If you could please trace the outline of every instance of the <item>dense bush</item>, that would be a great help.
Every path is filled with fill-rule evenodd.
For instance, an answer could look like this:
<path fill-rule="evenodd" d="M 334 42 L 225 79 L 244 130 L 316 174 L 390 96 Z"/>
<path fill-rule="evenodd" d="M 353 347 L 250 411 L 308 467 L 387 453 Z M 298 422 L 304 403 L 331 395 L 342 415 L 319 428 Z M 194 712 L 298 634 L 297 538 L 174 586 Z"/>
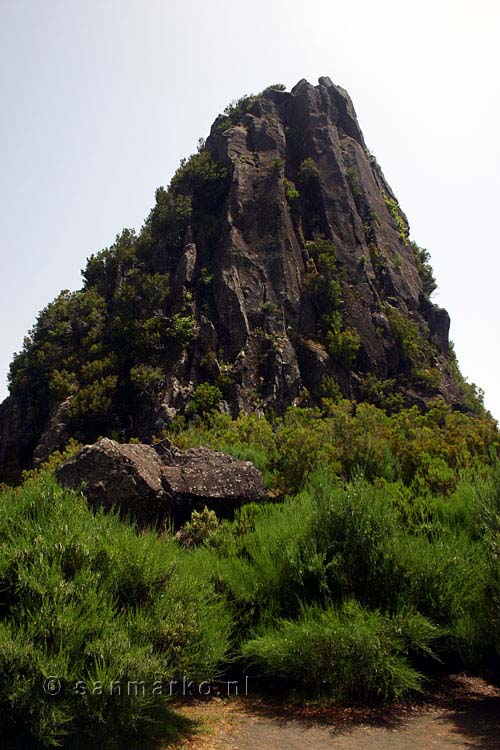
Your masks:
<path fill-rule="evenodd" d="M 20 490 L 4 490 L 0 496 L 0 702 L 3 728 L 25 729 L 33 743 L 55 744 L 68 734 L 106 738 L 128 731 L 144 731 L 162 709 L 169 722 L 164 703 L 168 681 L 186 677 L 200 680 L 212 677 L 226 650 L 229 618 L 201 571 L 191 566 L 188 558 L 171 539 L 160 538 L 153 532 L 141 532 L 113 515 L 92 514 L 81 497 L 60 489 L 51 477 L 43 474 L 30 478 Z M 53 698 L 44 692 L 44 680 L 52 675 L 61 681 L 61 693 Z M 156 680 L 163 684 L 163 696 L 152 692 Z M 128 690 L 128 683 L 145 682 L 144 695 L 142 688 Z M 95 692 L 97 682 L 102 684 L 102 695 Z M 80 680 L 87 688 L 84 695 L 82 686 L 75 687 Z"/>
<path fill-rule="evenodd" d="M 236 624 L 237 644 L 243 659 L 259 673 L 314 691 L 325 689 L 341 698 L 395 697 L 423 686 L 419 672 L 429 670 L 435 658 L 450 664 L 476 665 L 498 652 L 499 597 L 498 592 L 499 568 L 496 553 L 500 537 L 500 474 L 497 468 L 475 484 L 463 482 L 448 500 L 430 495 L 415 497 L 400 483 L 382 483 L 376 486 L 360 479 L 347 487 L 323 473 L 315 473 L 304 492 L 280 505 L 264 508 L 242 527 L 241 519 L 224 523 L 206 547 L 197 551 L 199 565 L 210 572 L 220 588 L 227 591 Z"/>
<path fill-rule="evenodd" d="M 298 492 L 314 468 L 322 466 L 346 480 L 362 472 L 369 479 L 401 480 L 417 494 L 428 492 L 450 494 L 456 486 L 462 472 L 471 472 L 477 467 L 489 464 L 492 456 L 498 456 L 500 440 L 494 421 L 487 417 L 476 418 L 452 410 L 440 401 L 424 415 L 415 407 L 388 415 L 383 409 L 367 403 L 355 404 L 347 401 L 335 402 L 330 398 L 324 400 L 323 409 L 291 408 L 281 417 L 270 419 L 256 415 L 242 415 L 234 421 L 227 415 L 211 413 L 209 420 L 181 426 L 180 431 L 173 429 L 167 434 L 182 448 L 203 444 L 254 461 L 265 474 L 270 486 L 289 492 Z M 385 405 L 392 405 L 390 398 Z"/>
<path fill-rule="evenodd" d="M 491 422 L 455 413 L 440 404 L 425 416 L 412 409 L 390 416 L 373 406 L 329 402 L 324 410 L 294 409 L 272 422 L 252 414 L 234 421 L 212 410 L 172 435 L 180 446 L 205 443 L 255 461 L 263 470 L 272 495 L 288 489 L 292 494 L 283 501 L 242 507 L 231 521 L 218 521 L 212 512 L 198 513 L 176 534 L 141 531 L 115 516 L 89 512 L 82 497 L 60 489 L 48 473 L 62 457 L 55 454 L 44 471 L 28 474 L 23 488 L 3 490 L 0 498 L 0 704 L 6 727 L 17 733 L 24 726 L 31 740 L 49 744 L 76 733 L 81 737 L 100 732 L 117 737 L 123 728 L 134 733 L 153 726 L 159 709 L 171 730 L 176 721 L 154 694 L 75 694 L 74 686 L 80 679 L 86 684 L 170 681 L 185 673 L 191 679 L 209 678 L 230 662 L 270 678 L 277 684 L 341 699 L 391 699 L 425 687 L 425 675 L 434 670 L 435 657 L 451 668 L 489 663 L 500 647 L 500 470 L 497 463 L 498 436 Z M 43 680 L 52 675 L 61 679 L 62 693 L 53 699 L 43 693 Z M 67 456 L 79 447 L 71 444 Z"/>
<path fill-rule="evenodd" d="M 110 248 L 90 257 L 83 272 L 84 288 L 76 292 L 64 291 L 41 312 L 21 351 L 14 356 L 9 375 L 11 393 L 16 397 L 26 429 L 28 444 L 35 443 L 43 429 L 50 411 L 64 399 L 72 397 L 66 413 L 71 418 L 70 431 L 91 440 L 100 434 L 116 433 L 127 439 L 131 413 L 144 411 L 160 386 L 169 367 L 183 347 L 188 347 L 198 333 L 190 298 L 185 294 L 184 305 L 173 304 L 168 263 L 181 252 L 189 225 L 196 241 L 200 235 L 199 252 L 207 252 L 218 232 L 219 209 L 227 188 L 227 171 L 202 145 L 199 151 L 181 163 L 168 189 L 160 188 L 156 191 L 156 203 L 139 234 L 125 229 Z"/>
<path fill-rule="evenodd" d="M 286 684 L 344 700 L 349 699 L 396 698 L 422 688 L 422 676 L 411 664 L 409 655 L 420 652 L 431 653 L 432 641 L 439 636 L 439 629 L 425 618 L 417 614 L 400 615 L 392 618 L 364 608 L 352 599 L 335 608 L 306 607 L 297 620 L 282 620 L 262 635 L 246 642 L 242 647 L 242 655 L 266 675 L 285 680 Z"/>

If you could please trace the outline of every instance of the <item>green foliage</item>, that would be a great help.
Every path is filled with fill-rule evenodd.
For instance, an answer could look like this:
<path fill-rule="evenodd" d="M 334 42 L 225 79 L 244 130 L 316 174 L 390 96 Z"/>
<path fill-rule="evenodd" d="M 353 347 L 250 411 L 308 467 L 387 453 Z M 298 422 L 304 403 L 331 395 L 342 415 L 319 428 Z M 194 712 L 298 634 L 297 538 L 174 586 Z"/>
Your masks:
<path fill-rule="evenodd" d="M 58 464 L 81 447 L 74 441 L 51 457 L 42 470 L 27 472 L 21 489 L 0 489 L 0 704 L 7 726 L 28 735 L 27 746 L 50 745 L 77 734 L 98 743 L 127 729 L 139 736 L 161 713 L 172 730 L 175 718 L 151 691 L 137 695 L 74 695 L 75 681 L 168 681 L 184 674 L 195 680 L 210 677 L 230 662 L 294 686 L 345 699 L 393 699 L 422 688 L 434 655 L 453 668 L 484 663 L 500 650 L 500 437 L 474 386 L 462 380 L 451 354 L 452 377 L 477 416 L 458 413 L 436 399 L 425 414 L 404 407 L 400 381 L 350 374 L 363 403 L 343 401 L 340 385 L 330 374 L 317 386 L 322 408 L 289 408 L 283 415 L 242 415 L 235 420 L 219 411 L 232 366 L 209 349 L 202 363 L 207 381 L 196 387 L 188 408 L 192 419 L 177 418 L 167 433 L 180 448 L 203 444 L 255 463 L 262 472 L 272 503 L 246 506 L 236 512 L 234 521 L 219 521 L 212 510 L 197 511 L 177 533 L 141 531 L 112 514 L 90 512 L 81 496 L 61 490 L 50 475 Z M 151 409 L 182 346 L 188 348 L 198 329 L 189 292 L 180 300 L 171 300 L 168 259 L 178 257 L 187 238 L 193 236 L 201 253 L 199 284 L 210 287 L 209 258 L 218 231 L 217 216 L 229 182 L 226 170 L 200 144 L 199 152 L 181 164 L 168 189 L 158 189 L 154 208 L 140 234 L 125 229 L 112 246 L 88 260 L 81 292 L 63 292 L 42 313 L 11 368 L 10 385 L 33 444 L 53 406 L 68 397 L 67 412 L 82 437 L 118 431 L 127 440 L 131 414 Z M 342 286 L 334 244 L 318 235 L 312 222 L 304 228 L 309 261 L 306 288 L 316 317 L 318 346 L 329 347 L 331 372 L 352 367 L 360 347 L 359 337 L 342 314 Z M 440 363 L 427 329 L 388 304 L 385 310 L 410 385 L 421 384 L 432 394 L 441 382 Z M 297 170 L 304 208 L 314 191 L 317 167 L 309 158 Z M 411 245 L 426 295 L 435 289 L 427 251 Z M 218 127 L 235 124 L 253 106 L 253 96 L 230 105 Z M 272 166 L 292 208 L 300 198 L 297 188 L 283 177 L 283 163 L 276 159 Z M 408 228 L 396 202 L 386 196 L 387 206 L 404 243 L 408 243 Z M 62 693 L 56 700 L 43 694 L 43 679 L 51 674 L 61 677 Z M 388 261 L 373 243 L 369 248 L 375 273 L 381 282 Z M 289 147 L 298 148 L 305 133 L 289 132 Z M 264 316 L 275 311 L 269 300 L 260 307 Z"/>
<path fill-rule="evenodd" d="M 382 273 L 387 263 L 387 260 L 377 245 L 371 242 L 369 246 L 370 253 L 370 257 L 375 274 L 378 276 Z"/>
<path fill-rule="evenodd" d="M 224 114 L 218 120 L 216 128 L 217 132 L 221 133 L 230 128 L 238 124 L 240 120 L 252 107 L 259 96 L 264 95 L 272 90 L 285 91 L 287 87 L 283 84 L 275 84 L 267 87 L 258 95 L 252 94 L 246 95 L 229 103 L 224 110 Z"/>
<path fill-rule="evenodd" d="M 202 417 L 206 417 L 212 412 L 218 410 L 222 397 L 222 393 L 219 387 L 208 382 L 204 382 L 197 386 L 189 403 L 189 411 L 194 415 Z"/>
<path fill-rule="evenodd" d="M 177 194 L 160 186 L 155 193 L 156 203 L 151 211 L 141 234 L 137 249 L 137 253 L 144 258 L 161 256 L 162 250 L 179 247 L 182 243 L 188 226 L 193 217 L 192 199 L 189 195 Z"/>
<path fill-rule="evenodd" d="M 0 495 L 1 597 L 0 642 L 0 701 L 5 729 L 12 724 L 18 738 L 21 732 L 28 734 L 26 746 L 58 744 L 67 734 L 100 743 L 128 732 L 139 735 L 152 732 L 160 711 L 167 719 L 162 731 L 175 726 L 175 718 L 164 705 L 169 680 L 182 678 L 184 674 L 198 680 L 210 678 L 227 647 L 229 617 L 201 571 L 195 569 L 173 540 L 161 539 L 153 532 L 137 533 L 135 528 L 112 515 L 88 511 L 84 498 L 60 489 L 50 477 L 41 473 L 17 490 L 4 490 Z M 43 693 L 44 680 L 53 674 L 61 681 L 61 693 L 55 697 Z M 145 693 L 127 690 L 128 683 L 145 680 Z M 164 682 L 163 697 L 152 690 L 156 680 Z M 101 692 L 94 690 L 97 682 L 102 684 Z"/>
<path fill-rule="evenodd" d="M 200 151 L 194 154 L 188 159 L 184 159 L 171 180 L 170 188 L 175 194 L 179 194 L 191 196 L 196 192 L 205 189 L 208 191 L 212 191 L 221 187 L 226 179 L 227 171 L 225 167 L 215 161 L 210 152 L 203 147 Z"/>
<path fill-rule="evenodd" d="M 424 292 L 429 298 L 437 288 L 437 283 L 434 276 L 432 267 L 430 263 L 430 253 L 425 249 L 418 246 L 415 242 L 410 242 L 411 247 L 417 267 L 418 272 L 422 281 Z"/>
<path fill-rule="evenodd" d="M 182 546 L 189 549 L 208 541 L 218 530 L 219 524 L 216 514 L 213 510 L 209 510 L 206 505 L 202 511 L 193 511 L 189 522 L 185 523 L 176 535 L 176 538 Z"/>
<path fill-rule="evenodd" d="M 114 245 L 90 257 L 87 261 L 86 268 L 82 271 L 85 287 L 94 289 L 100 296 L 107 300 L 113 296 L 117 284 L 122 274 L 134 266 L 136 259 L 136 252 L 137 236 L 134 230 L 124 229 L 121 234 L 117 235 Z"/>
<path fill-rule="evenodd" d="M 262 635 L 242 644 L 242 655 L 265 674 L 308 689 L 325 692 L 339 700 L 380 698 L 385 699 L 399 698 L 411 691 L 422 690 L 422 675 L 411 665 L 409 654 L 422 650 L 427 651 L 441 632 L 430 621 L 418 614 L 389 617 L 362 607 L 354 599 L 337 607 L 321 608 L 317 606 L 305 607 L 298 620 L 281 620 Z"/>
<path fill-rule="evenodd" d="M 210 414 L 210 420 L 181 426 L 171 435 L 180 447 L 205 444 L 253 461 L 264 471 L 270 494 L 296 493 L 282 502 L 241 508 L 233 521 L 219 522 L 211 511 L 196 512 L 176 537 L 141 531 L 112 515 L 87 510 L 83 497 L 61 490 L 45 472 L 32 472 L 22 488 L 0 493 L 0 668 L 5 678 L 0 685 L 0 700 L 7 720 L 17 731 L 23 723 L 31 736 L 49 744 L 68 734 L 99 736 L 100 728 L 117 737 L 122 727 L 138 732 L 161 710 L 172 728 L 173 716 L 165 712 L 160 696 L 75 695 L 71 688 L 77 680 L 111 682 L 144 679 L 147 685 L 187 674 L 193 679 L 209 677 L 232 655 L 248 670 L 266 674 L 283 686 L 320 692 L 336 699 L 391 699 L 424 688 L 423 676 L 436 656 L 446 664 L 475 665 L 500 648 L 500 474 L 497 461 L 500 440 L 493 422 L 452 411 L 441 402 L 424 415 L 415 408 L 390 415 L 372 405 L 325 400 L 326 410 L 294 408 L 272 422 L 255 414 L 234 419 L 211 410 L 219 397 L 208 384 L 202 384 L 197 395 L 199 413 Z M 49 674 L 60 676 L 63 691 L 55 701 L 37 688 Z M 49 470 L 64 456 L 53 456 Z"/>
<path fill-rule="evenodd" d="M 315 306 L 320 322 L 321 333 L 331 356 L 338 364 L 347 367 L 351 367 L 356 359 L 361 344 L 359 336 L 355 329 L 344 327 L 340 310 L 342 303 L 342 290 L 340 282 L 337 277 L 337 266 L 336 251 L 334 245 L 328 240 L 319 237 L 312 241 L 306 242 L 306 248 L 315 264 L 315 271 L 309 273 L 306 278 L 306 288 L 313 296 Z"/>
<path fill-rule="evenodd" d="M 351 328 L 342 329 L 338 327 L 338 323 L 336 321 L 328 331 L 326 336 L 328 350 L 333 359 L 346 367 L 352 367 L 357 357 L 361 345 L 361 341 L 359 335 L 355 329 Z"/>
<path fill-rule="evenodd" d="M 64 291 L 40 313 L 36 324 L 24 342 L 23 350 L 15 356 L 10 367 L 9 380 L 11 393 L 16 396 L 24 407 L 29 428 L 38 429 L 53 404 L 78 390 L 80 383 L 92 388 L 94 383 L 88 380 L 89 365 L 97 369 L 99 378 L 107 368 L 113 370 L 112 360 L 103 358 L 104 353 L 102 343 L 106 320 L 106 308 L 104 300 L 93 288 L 79 292 Z"/>
<path fill-rule="evenodd" d="M 265 315 L 273 313 L 276 309 L 276 308 L 275 304 L 270 301 L 266 301 L 262 303 L 260 308 L 261 312 Z"/>
<path fill-rule="evenodd" d="M 110 410 L 116 390 L 117 382 L 117 375 L 108 375 L 82 387 L 75 395 L 70 402 L 68 408 L 68 414 L 71 418 L 76 419 L 93 416 L 99 420 L 106 416 Z"/>
<path fill-rule="evenodd" d="M 299 167 L 299 179 L 302 184 L 306 185 L 310 183 L 318 177 L 318 170 L 315 162 L 313 158 L 308 157 L 302 161 Z"/>
<path fill-rule="evenodd" d="M 128 433 L 130 414 L 143 407 L 142 399 L 149 400 L 161 386 L 161 372 L 167 371 L 180 346 L 187 346 L 197 335 L 196 321 L 187 302 L 179 311 L 171 298 L 167 259 L 180 252 L 189 226 L 195 237 L 197 232 L 202 234 L 205 253 L 218 233 L 219 208 L 227 188 L 227 170 L 213 158 L 202 143 L 198 152 L 183 162 L 175 174 L 168 189 L 159 188 L 156 193 L 156 203 L 139 235 L 125 229 L 112 246 L 90 257 L 83 272 L 84 288 L 77 292 L 64 291 L 42 311 L 21 352 L 14 357 L 10 373 L 10 389 L 18 400 L 27 430 L 27 443 L 36 443 L 51 410 L 65 398 L 72 396 L 67 412 L 73 423 L 72 428 L 90 437 L 116 430 L 121 434 Z M 212 280 L 205 271 L 201 279 L 208 284 Z M 121 407 L 127 401 L 127 415 Z M 111 410 L 116 403 L 120 408 Z"/>
<path fill-rule="evenodd" d="M 401 240 L 406 246 L 409 241 L 409 232 L 407 223 L 401 212 L 398 202 L 394 199 L 390 197 L 387 193 L 383 192 L 383 195 L 386 206 L 390 214 L 393 219 L 399 234 Z"/>
<path fill-rule="evenodd" d="M 311 257 L 314 259 L 319 272 L 324 275 L 330 277 L 336 273 L 337 268 L 336 263 L 337 263 L 336 250 L 333 244 L 328 240 L 319 237 L 312 241 L 305 242 L 306 249 Z"/>
<path fill-rule="evenodd" d="M 355 198 L 359 197 L 362 193 L 360 184 L 359 175 L 358 171 L 354 167 L 349 167 L 346 171 L 346 175 L 348 183 L 352 193 Z"/>
<path fill-rule="evenodd" d="M 279 84 L 274 84 L 266 87 L 263 91 L 262 93 L 264 94 L 267 92 L 275 90 L 283 92 L 286 91 L 287 86 L 281 83 L 277 83 Z"/>
<path fill-rule="evenodd" d="M 460 371 L 457 360 L 453 342 L 450 342 L 449 351 L 449 364 L 453 380 L 459 391 L 460 395 L 464 402 L 474 415 L 482 418 L 488 415 L 484 406 L 484 391 L 475 384 L 467 381 Z"/>
<path fill-rule="evenodd" d="M 436 392 L 442 380 L 441 372 L 433 365 L 433 358 L 436 354 L 435 349 L 424 335 L 418 323 L 405 316 L 398 310 L 387 304 L 385 310 L 393 334 L 409 370 L 410 376 L 413 382 L 425 388 L 432 393 Z"/>
<path fill-rule="evenodd" d="M 398 411 L 389 415 L 381 408 L 365 403 L 355 405 L 347 401 L 337 403 L 326 393 L 327 411 L 323 412 L 318 409 L 289 408 L 284 416 L 271 421 L 255 415 L 241 415 L 236 421 L 220 413 L 207 424 L 192 424 L 178 432 L 172 431 L 168 435 L 181 449 L 202 444 L 254 462 L 264 472 L 268 485 L 291 493 L 299 491 L 311 474 L 319 465 L 347 480 L 361 471 L 370 480 L 400 481 L 417 492 L 430 491 L 447 495 L 454 490 L 461 475 L 490 464 L 493 455 L 499 455 L 500 441 L 495 422 L 488 417 L 476 418 L 452 410 L 440 401 L 424 415 L 416 407 Z M 382 391 L 383 397 L 391 397 L 389 388 Z M 367 385 L 380 393 L 380 385 Z"/>
<path fill-rule="evenodd" d="M 337 404 L 341 402 L 342 398 L 342 392 L 338 383 L 334 377 L 328 376 L 323 378 L 321 386 L 321 394 L 322 398 Z"/>
<path fill-rule="evenodd" d="M 257 95 L 246 95 L 236 100 L 234 100 L 224 109 L 224 116 L 219 119 L 216 127 L 218 132 L 223 132 L 237 124 L 242 117 L 250 110 L 257 98 Z"/>
<path fill-rule="evenodd" d="M 395 379 L 390 379 L 380 380 L 374 375 L 366 375 L 360 383 L 360 390 L 361 400 L 379 407 L 390 414 L 400 412 L 403 408 L 404 402 L 403 395 L 397 389 L 397 383 Z"/>
<path fill-rule="evenodd" d="M 201 272 L 201 280 L 203 284 L 203 285 L 208 286 L 213 282 L 214 276 L 214 275 L 210 273 L 209 269 L 206 267 L 202 267 Z"/>
<path fill-rule="evenodd" d="M 148 396 L 150 399 L 154 399 L 165 383 L 165 375 L 163 371 L 160 367 L 152 367 L 147 365 L 139 364 L 130 369 L 130 381 L 140 394 Z"/>
<path fill-rule="evenodd" d="M 186 344 L 195 337 L 196 329 L 196 321 L 192 314 L 175 313 L 172 318 L 171 325 L 168 332 L 182 344 Z"/>
<path fill-rule="evenodd" d="M 290 207 L 294 206 L 298 200 L 300 196 L 300 194 L 293 182 L 292 182 L 286 178 L 283 178 L 282 181 L 287 202 Z"/>
<path fill-rule="evenodd" d="M 271 166 L 271 172 L 274 177 L 281 178 L 283 173 L 284 165 L 283 158 L 277 157 L 272 161 Z"/>

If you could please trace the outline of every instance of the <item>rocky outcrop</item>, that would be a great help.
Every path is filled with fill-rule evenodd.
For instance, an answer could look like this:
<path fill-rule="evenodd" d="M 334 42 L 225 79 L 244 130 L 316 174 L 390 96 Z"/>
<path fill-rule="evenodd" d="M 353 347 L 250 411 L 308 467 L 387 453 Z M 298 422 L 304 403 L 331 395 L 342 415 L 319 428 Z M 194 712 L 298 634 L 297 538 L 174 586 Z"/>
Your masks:
<path fill-rule="evenodd" d="M 390 380 L 403 396 L 403 403 L 425 409 L 437 396 L 459 410 L 468 408 L 448 345 L 449 316 L 431 302 L 427 254 L 410 243 L 408 222 L 373 155 L 367 149 L 349 95 L 325 76 L 315 86 L 302 79 L 289 93 L 275 86 L 238 104 L 216 120 L 200 155 L 204 157 L 199 173 L 194 161 L 183 178 L 174 179 L 169 191 L 162 191 L 141 236 L 126 235 L 127 250 L 111 251 L 94 261 L 85 289 L 99 296 L 99 346 L 101 361 L 79 364 L 80 353 L 71 351 L 53 366 L 58 383 L 67 379 L 78 403 L 80 388 L 87 390 L 68 422 L 67 402 L 54 403 L 50 367 L 38 374 L 32 365 L 50 354 L 51 342 L 39 353 L 29 352 L 12 396 L 0 408 L 0 480 L 13 477 L 31 463 L 41 461 L 74 434 L 89 442 L 104 434 L 118 435 L 123 442 L 137 436 L 145 443 L 163 431 L 177 415 L 187 414 L 198 385 L 207 382 L 222 389 L 221 410 L 231 414 L 272 409 L 279 414 L 292 404 L 318 404 L 331 384 L 347 398 L 364 399 L 366 379 Z M 154 306 L 142 334 L 119 336 L 116 329 L 116 297 L 128 282 L 148 273 L 148 281 L 127 293 L 129 305 L 168 274 L 168 301 Z M 124 356 L 110 347 L 126 348 L 132 339 L 137 349 Z M 143 375 L 132 382 L 131 371 L 137 362 Z M 81 373 L 67 373 L 67 360 L 73 363 Z M 64 339 L 54 351 L 69 346 Z M 326 259 L 320 243 L 329 247 Z"/>
<path fill-rule="evenodd" d="M 238 460 L 230 456 L 203 448 L 180 451 L 164 440 L 157 448 L 142 444 L 120 444 L 104 437 L 96 443 L 85 447 L 58 467 L 56 475 L 62 485 L 75 490 L 81 489 L 92 507 L 118 508 L 121 513 L 143 524 L 158 523 L 172 516 L 177 522 L 185 521 L 194 509 L 200 509 L 206 506 L 222 516 L 231 515 L 235 508 L 244 503 L 263 500 L 266 495 L 261 474 L 252 463 Z"/>
<path fill-rule="evenodd" d="M 72 397 L 69 397 L 55 408 L 50 416 L 46 427 L 33 453 L 33 462 L 34 466 L 38 466 L 44 462 L 55 451 L 62 450 L 67 443 L 70 437 L 70 432 L 68 428 L 68 408 Z"/>
<path fill-rule="evenodd" d="M 321 398 L 325 378 L 334 378 L 346 398 L 362 398 L 359 386 L 365 375 L 397 380 L 409 403 L 425 404 L 437 396 L 458 407 L 461 395 L 448 371 L 448 315 L 427 298 L 409 235 L 408 222 L 374 157 L 368 152 L 349 95 L 325 76 L 314 86 L 303 79 L 289 92 L 271 88 L 260 94 L 229 128 L 223 116 L 215 122 L 205 146 L 217 161 L 225 165 L 231 177 L 221 219 L 219 237 L 208 251 L 202 236 L 193 229 L 178 263 L 175 283 L 194 290 L 193 310 L 210 336 L 199 337 L 191 356 L 172 370 L 174 377 L 163 393 L 157 412 L 158 425 L 163 427 L 169 416 L 182 411 L 198 382 L 217 377 L 223 364 L 231 373 L 225 396 L 231 413 L 272 407 L 279 411 L 297 402 L 304 389 L 313 403 Z M 318 259 L 310 255 L 310 242 L 320 237 L 335 246 L 340 300 L 341 329 L 355 331 L 360 339 L 359 350 L 351 363 L 332 356 L 319 335 L 323 314 L 312 294 L 310 280 L 318 271 Z M 426 383 L 408 381 L 412 365 L 404 360 L 404 354 L 386 315 L 388 306 L 418 328 L 433 350 L 423 369 L 433 369 L 434 377 Z M 209 305 L 206 290 L 199 282 L 201 262 L 193 248 L 198 241 L 212 277 Z M 180 388 L 172 389 L 172 382 L 184 384 L 185 401 Z M 207 350 L 211 357 L 211 368 L 199 366 L 207 360 Z"/>
<path fill-rule="evenodd" d="M 308 268 L 314 272 L 315 261 L 307 254 L 307 242 L 319 235 L 333 243 L 337 256 L 338 278 L 341 285 L 343 326 L 357 331 L 362 343 L 354 369 L 373 373 L 383 379 L 397 374 L 393 353 L 396 343 L 390 331 L 381 336 L 376 316 L 385 303 L 393 304 L 403 314 L 424 325 L 420 304 L 423 288 L 410 245 L 401 235 L 407 233 L 407 222 L 402 212 L 395 221 L 396 200 L 374 158 L 367 152 L 350 97 L 324 76 L 315 87 L 302 79 L 290 93 L 277 90 L 266 91 L 232 129 L 221 132 L 216 122 L 206 146 L 230 169 L 232 179 L 225 207 L 225 232 L 217 246 L 213 260 L 215 275 L 215 328 L 226 359 L 233 362 L 238 408 L 251 409 L 253 394 L 258 393 L 262 406 L 291 404 L 304 386 L 314 395 L 318 393 L 316 368 L 311 361 L 341 382 L 346 396 L 354 395 L 347 367 L 330 358 L 326 365 L 317 345 L 303 347 L 304 338 L 317 339 L 318 316 L 307 287 Z M 289 182 L 296 186 L 299 196 L 290 201 L 286 192 Z M 443 326 L 438 326 L 441 349 L 445 347 Z M 437 320 L 439 315 L 427 312 L 427 319 Z M 311 172 L 305 176 L 303 164 L 308 164 Z"/>

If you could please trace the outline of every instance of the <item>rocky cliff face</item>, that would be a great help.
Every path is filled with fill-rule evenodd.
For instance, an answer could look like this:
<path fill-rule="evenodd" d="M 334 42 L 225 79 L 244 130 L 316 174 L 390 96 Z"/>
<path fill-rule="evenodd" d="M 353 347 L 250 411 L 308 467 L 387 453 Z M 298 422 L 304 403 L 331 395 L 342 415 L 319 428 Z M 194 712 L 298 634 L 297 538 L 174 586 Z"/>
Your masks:
<path fill-rule="evenodd" d="M 289 93 L 276 86 L 234 104 L 214 124 L 205 145 L 176 174 L 168 191 L 157 191 L 157 203 L 139 235 L 125 232 L 112 248 L 89 260 L 83 291 L 60 298 L 43 312 L 26 347 L 13 361 L 10 398 L 0 409 L 0 477 L 12 477 L 34 451 L 39 460 L 74 434 L 89 440 L 103 434 L 148 439 L 165 428 L 176 414 L 207 408 L 207 400 L 231 413 L 321 402 L 321 398 L 340 396 L 389 403 L 393 409 L 417 403 L 422 409 L 437 396 L 459 409 L 468 409 L 460 375 L 448 343 L 449 316 L 428 300 L 434 284 L 425 253 L 409 240 L 408 224 L 374 157 L 367 151 L 349 94 L 324 77 L 316 87 L 302 79 Z"/>
<path fill-rule="evenodd" d="M 381 379 L 400 377 L 413 363 L 401 361 L 405 357 L 390 324 L 387 304 L 418 325 L 423 337 L 434 346 L 433 361 L 422 362 L 423 368 L 440 368 L 432 389 L 406 380 L 408 401 L 438 392 L 451 402 L 458 398 L 446 374 L 449 319 L 446 312 L 429 303 L 408 236 L 408 225 L 375 159 L 367 151 L 348 93 L 321 77 L 318 87 L 301 80 L 291 93 L 270 90 L 256 101 L 234 127 L 220 133 L 216 122 L 206 146 L 228 167 L 232 179 L 224 211 L 224 230 L 213 256 L 215 300 L 214 332 L 227 360 L 235 364 L 237 406 L 246 409 L 253 407 L 252 395 L 256 393 L 261 404 L 288 404 L 298 397 L 304 387 L 317 396 L 324 376 L 336 377 L 345 396 L 359 396 L 360 374 L 372 373 Z M 321 317 L 332 313 L 327 300 L 329 280 L 337 281 L 338 308 L 342 319 L 337 326 L 344 331 L 355 330 L 360 338 L 359 349 L 350 357 L 322 345 Z M 326 248 L 314 241 L 319 237 L 330 242 L 335 249 L 335 269 L 321 269 L 330 262 L 320 257 Z"/>

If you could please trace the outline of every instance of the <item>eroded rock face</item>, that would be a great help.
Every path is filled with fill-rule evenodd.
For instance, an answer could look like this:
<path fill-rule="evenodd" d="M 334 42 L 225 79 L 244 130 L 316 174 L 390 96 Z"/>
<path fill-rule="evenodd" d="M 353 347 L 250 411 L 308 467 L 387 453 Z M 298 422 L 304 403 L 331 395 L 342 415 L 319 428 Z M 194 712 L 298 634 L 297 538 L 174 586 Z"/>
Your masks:
<path fill-rule="evenodd" d="M 438 370 L 447 370 L 449 317 L 427 299 L 408 235 L 408 224 L 375 158 L 368 152 L 349 95 L 325 76 L 316 87 L 302 79 L 290 93 L 274 89 L 265 91 L 233 127 L 221 132 L 221 120 L 216 121 L 206 144 L 210 152 L 227 167 L 231 180 L 224 208 L 223 230 L 209 262 L 213 278 L 213 302 L 209 324 L 213 333 L 210 349 L 218 354 L 214 369 L 221 360 L 231 365 L 231 390 L 228 402 L 233 413 L 271 406 L 279 411 L 294 403 L 304 387 L 313 401 L 320 399 L 322 379 L 334 376 L 346 397 L 360 398 L 357 385 L 366 373 L 382 379 L 401 377 L 402 365 L 399 346 L 383 312 L 387 303 L 417 325 L 436 348 Z M 362 344 L 354 363 L 347 366 L 331 357 L 318 337 L 319 316 L 308 286 L 308 276 L 317 269 L 307 250 L 307 242 L 319 236 L 331 242 L 336 250 L 343 328 L 356 330 Z M 401 388 L 419 392 L 422 404 L 437 395 L 454 404 L 460 397 L 450 378 L 445 377 L 432 394 L 420 386 L 401 384 Z M 191 365 L 184 377 L 195 383 L 207 375 Z M 299 190 L 299 197 L 292 202 L 287 195 L 287 180 Z M 312 166 L 314 172 L 306 178 L 300 171 L 305 162 Z M 204 305 L 198 289 L 194 308 Z M 192 363 L 202 359 L 196 348 Z"/>
<path fill-rule="evenodd" d="M 85 446 L 74 456 L 59 466 L 55 475 L 63 486 L 77 490 L 81 488 L 92 507 L 118 508 L 120 512 L 143 524 L 157 523 L 171 516 L 178 522 L 186 521 L 193 509 L 200 509 L 206 506 L 223 516 L 231 515 L 235 508 L 244 503 L 263 500 L 266 495 L 262 475 L 251 462 L 241 461 L 221 453 L 202 448 L 179 451 L 165 440 L 156 448 L 142 444 L 121 444 L 105 438 L 92 445 Z"/>

